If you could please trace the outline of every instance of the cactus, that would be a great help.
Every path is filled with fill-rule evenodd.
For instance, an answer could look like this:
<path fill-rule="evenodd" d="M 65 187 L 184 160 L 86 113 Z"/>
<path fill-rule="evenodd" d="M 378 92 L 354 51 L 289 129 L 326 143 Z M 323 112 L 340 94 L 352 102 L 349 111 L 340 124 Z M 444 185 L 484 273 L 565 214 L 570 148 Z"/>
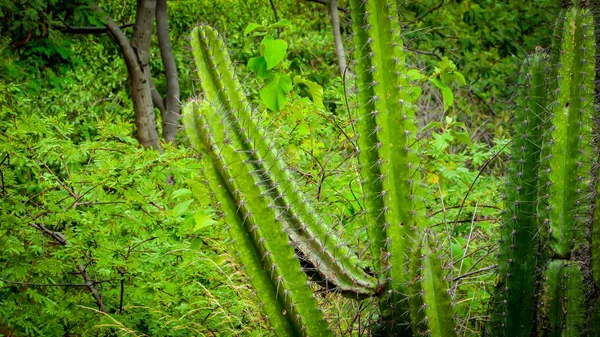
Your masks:
<path fill-rule="evenodd" d="M 325 336 L 331 334 L 312 294 L 313 280 L 321 286 L 333 288 L 350 297 L 383 296 L 379 327 L 380 333 L 397 336 L 410 336 L 428 333 L 434 336 L 455 336 L 450 296 L 447 290 L 439 257 L 435 252 L 435 234 L 428 231 L 423 200 L 415 114 L 419 88 L 412 85 L 404 59 L 396 9 L 393 1 L 375 0 L 351 2 L 355 33 L 359 112 L 358 121 L 361 174 L 363 182 L 370 245 L 375 261 L 376 278 L 359 268 L 363 263 L 322 219 L 299 190 L 274 147 L 264 135 L 257 117 L 243 95 L 223 43 L 212 28 L 204 26 L 193 29 L 191 43 L 205 99 L 189 102 L 184 109 L 184 122 L 194 146 L 203 153 L 204 177 L 227 223 L 241 262 L 256 290 L 264 311 L 277 335 Z"/>
<path fill-rule="evenodd" d="M 431 261 L 430 240 L 421 242 L 425 249 L 420 249 L 419 240 L 427 226 L 424 203 L 424 193 L 422 189 L 416 119 L 416 103 L 420 89 L 412 85 L 406 64 L 394 2 L 353 0 L 350 4 L 353 25 L 359 108 L 356 128 L 359 133 L 359 160 L 365 198 L 370 246 L 373 256 L 378 260 L 375 267 L 388 286 L 387 307 L 384 314 L 389 315 L 390 329 L 398 334 L 403 330 L 411 330 L 415 333 L 428 330 L 427 324 L 420 326 L 419 322 L 450 322 L 447 318 L 439 317 L 452 313 L 449 298 L 440 299 L 436 304 L 424 305 L 421 285 L 431 283 L 414 280 L 425 275 L 436 278 L 435 273 L 441 273 L 441 269 L 431 270 L 432 266 L 427 263 L 419 264 L 419 259 L 411 258 L 412 254 L 425 254 L 424 261 Z M 452 335 L 454 329 L 451 325 L 439 330 Z M 442 311 L 435 311 L 443 306 Z M 408 302 L 405 294 L 409 294 Z"/>
<path fill-rule="evenodd" d="M 222 41 L 213 29 L 204 26 L 193 29 L 191 42 L 204 98 L 191 101 L 184 108 L 184 122 L 193 145 L 202 153 L 203 175 L 215 201 L 227 224 L 238 256 L 257 293 L 264 313 L 278 336 L 328 336 L 332 334 L 315 298 L 315 287 L 333 289 L 351 298 L 379 297 L 380 311 L 371 333 L 380 336 L 456 336 L 451 300 L 437 248 L 436 235 L 427 224 L 425 190 L 422 186 L 416 103 L 421 89 L 411 81 L 416 73 L 406 66 L 395 2 L 390 0 L 350 0 L 354 37 L 358 98 L 356 128 L 359 133 L 358 152 L 369 243 L 375 277 L 361 269 L 364 265 L 316 211 L 298 187 L 260 126 L 260 118 L 246 101 Z M 583 332 L 597 337 L 600 333 L 593 321 L 600 316 L 599 209 L 595 205 L 600 196 L 598 180 L 599 156 L 590 145 L 598 143 L 599 126 L 593 125 L 594 53 L 593 20 L 589 10 L 576 1 L 570 9 L 563 11 L 555 30 L 554 50 L 548 54 L 539 51 L 524 63 L 520 78 L 522 91 L 515 111 L 512 156 L 506 187 L 505 207 L 498 259 L 498 282 L 493 298 L 490 323 L 486 330 L 489 336 L 574 336 Z"/>
<path fill-rule="evenodd" d="M 498 263 L 498 272 L 500 281 L 496 290 L 496 301 L 492 318 L 493 336 L 500 336 L 503 330 L 511 332 L 510 336 L 528 336 L 533 323 L 534 308 L 532 304 L 534 300 L 539 246 L 538 240 L 539 236 L 536 213 L 537 200 L 538 170 L 540 164 L 541 148 L 538 142 L 544 131 L 542 127 L 546 119 L 546 78 L 545 80 L 547 56 L 540 53 L 526 60 L 522 67 L 520 83 L 524 91 L 519 97 L 513 120 L 513 132 L 512 159 L 507 180 L 505 205 Z"/>
<path fill-rule="evenodd" d="M 593 187 L 596 167 L 593 148 L 593 115 L 595 64 L 595 45 L 591 12 L 576 0 L 569 10 L 563 10 L 556 26 L 551 57 L 539 52 L 523 65 L 521 85 L 524 89 L 518 101 L 519 106 L 515 113 L 511 170 L 508 177 L 502 235 L 498 259 L 499 279 L 494 298 L 491 324 L 488 331 L 490 336 L 575 336 L 591 330 L 597 304 L 598 281 L 593 279 L 594 256 L 598 254 L 598 243 L 594 235 L 598 230 Z"/>

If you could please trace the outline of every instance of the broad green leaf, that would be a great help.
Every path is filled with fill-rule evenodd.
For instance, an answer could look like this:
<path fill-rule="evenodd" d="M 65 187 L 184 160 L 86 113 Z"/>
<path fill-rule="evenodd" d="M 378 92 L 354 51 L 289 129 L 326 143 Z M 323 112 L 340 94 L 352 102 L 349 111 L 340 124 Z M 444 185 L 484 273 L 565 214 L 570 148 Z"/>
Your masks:
<path fill-rule="evenodd" d="M 267 69 L 267 64 L 265 58 L 262 56 L 258 56 L 260 57 L 255 57 L 251 58 L 248 62 L 247 68 L 251 71 L 255 73 L 256 73 L 259 78 L 264 79 L 269 77 L 269 72 Z"/>
<path fill-rule="evenodd" d="M 443 128 L 443 124 L 441 122 L 437 121 L 431 121 L 426 127 L 425 125 L 424 129 L 420 131 L 423 132 L 433 129 L 441 129 Z"/>
<path fill-rule="evenodd" d="M 295 76 L 294 81 L 295 85 L 302 84 L 307 86 L 309 92 L 312 98 L 313 103 L 320 108 L 325 108 L 322 102 L 323 96 L 323 88 L 318 84 L 312 81 L 305 79 L 300 76 Z"/>
<path fill-rule="evenodd" d="M 444 109 L 445 110 L 447 110 L 453 104 L 454 98 L 453 94 L 450 88 L 444 83 L 437 78 L 433 78 L 429 80 L 437 87 L 441 90 L 443 99 Z"/>
<path fill-rule="evenodd" d="M 263 55 L 266 61 L 268 70 L 272 69 L 280 63 L 285 57 L 287 49 L 287 42 L 281 39 L 274 39 L 272 36 L 268 35 L 264 37 L 264 38 L 261 44 L 264 48 Z"/>
<path fill-rule="evenodd" d="M 197 210 L 194 216 L 195 223 L 194 230 L 196 232 L 201 231 L 204 229 L 209 228 L 215 224 L 216 222 L 212 217 L 203 210 Z"/>
<path fill-rule="evenodd" d="M 191 190 L 190 190 L 186 188 L 182 188 L 177 190 L 172 193 L 171 198 L 174 199 L 184 196 L 191 196 L 192 194 Z"/>
<path fill-rule="evenodd" d="M 251 23 L 245 28 L 244 33 L 245 37 L 246 36 L 254 31 L 259 28 L 265 29 L 266 28 L 262 25 L 255 23 Z"/>
<path fill-rule="evenodd" d="M 472 145 L 472 143 L 468 134 L 466 131 L 460 131 L 450 130 L 450 134 L 456 139 L 461 142 L 470 146 Z"/>
<path fill-rule="evenodd" d="M 467 131 L 467 129 L 465 123 L 461 122 L 453 122 L 453 126 L 456 127 L 462 128 L 463 130 Z"/>
<path fill-rule="evenodd" d="M 415 80 L 419 80 L 424 78 L 426 77 L 422 74 L 416 69 L 410 69 L 409 71 L 408 69 L 407 75 L 409 79 L 415 81 Z"/>
<path fill-rule="evenodd" d="M 269 110 L 274 111 L 279 111 L 287 103 L 288 99 L 288 95 L 291 90 L 292 86 L 292 82 L 289 74 L 284 75 L 274 74 L 265 86 L 260 92 L 260 96 L 263 102 Z"/>
<path fill-rule="evenodd" d="M 203 243 L 201 238 L 195 238 L 191 240 L 190 244 L 190 248 L 194 249 L 195 250 L 200 250 L 201 247 L 202 249 Z"/>
<path fill-rule="evenodd" d="M 411 102 L 413 102 L 417 101 L 420 96 L 422 92 L 422 88 L 418 86 L 414 86 L 416 87 L 412 87 L 408 90 L 408 94 L 409 94 L 411 98 Z"/>
<path fill-rule="evenodd" d="M 462 73 L 458 72 L 459 71 L 455 71 L 451 74 L 453 74 L 455 80 L 462 85 L 466 85 L 466 82 L 465 78 Z"/>
<path fill-rule="evenodd" d="M 267 29 L 271 29 L 280 28 L 290 27 L 292 24 L 289 20 L 285 19 L 283 19 L 278 22 L 268 26 Z"/>
<path fill-rule="evenodd" d="M 193 199 L 189 199 L 179 204 L 173 208 L 173 215 L 176 217 L 178 217 L 182 215 L 186 212 L 190 205 L 194 200 Z"/>

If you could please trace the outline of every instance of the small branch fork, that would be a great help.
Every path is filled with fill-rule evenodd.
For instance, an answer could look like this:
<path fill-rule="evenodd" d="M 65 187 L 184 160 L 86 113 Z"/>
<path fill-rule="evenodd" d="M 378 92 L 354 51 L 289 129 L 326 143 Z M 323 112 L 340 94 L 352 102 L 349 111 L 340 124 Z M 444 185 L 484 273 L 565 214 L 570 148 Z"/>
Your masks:
<path fill-rule="evenodd" d="M 92 282 L 85 268 L 82 264 L 78 264 L 77 267 L 85 282 L 83 285 L 79 284 L 71 284 L 74 286 L 83 286 L 87 287 L 92 294 L 94 298 L 98 308 L 100 312 L 104 313 L 106 312 L 105 307 L 103 303 L 102 298 L 95 285 L 101 282 Z M 49 236 L 55 240 L 59 244 L 64 246 L 67 245 L 67 241 L 63 234 L 59 232 L 48 230 L 42 223 L 36 223 L 31 225 L 32 227 Z M 66 286 L 70 284 L 56 284 L 55 286 L 61 285 Z M 53 286 L 52 284 L 44 284 L 48 286 Z M 11 283 L 17 283 L 15 282 L 8 282 Z"/>

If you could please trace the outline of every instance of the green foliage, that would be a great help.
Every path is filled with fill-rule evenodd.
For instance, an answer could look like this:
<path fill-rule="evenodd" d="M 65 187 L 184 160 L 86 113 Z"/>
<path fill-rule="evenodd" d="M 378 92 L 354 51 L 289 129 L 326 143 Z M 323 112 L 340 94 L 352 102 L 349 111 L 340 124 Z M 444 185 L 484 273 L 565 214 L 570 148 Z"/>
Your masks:
<path fill-rule="evenodd" d="M 0 80 L 0 155 L 0 334 L 15 336 L 120 335 L 184 336 L 217 333 L 227 335 L 252 335 L 260 331 L 261 319 L 252 313 L 256 305 L 250 301 L 251 294 L 240 271 L 232 264 L 223 233 L 224 223 L 213 221 L 214 213 L 208 206 L 208 197 L 192 182 L 198 167 L 189 150 L 166 148 L 164 155 L 141 149 L 133 137 L 132 112 L 128 97 L 123 64 L 118 54 L 107 53 L 112 45 L 104 46 L 87 37 L 72 43 L 73 56 L 80 61 L 62 69 L 47 68 L 7 81 L 3 75 Z M 84 267 L 92 286 L 99 292 L 106 312 L 102 314 L 79 269 L 79 265 Z M 3 60 L 7 69 L 19 67 L 30 70 L 33 66 L 14 57 Z M 184 186 L 190 178 L 194 190 L 201 198 L 196 200 Z M 167 183 L 170 176 L 175 180 L 173 185 Z M 106 69 L 102 77 L 96 72 Z"/>
<path fill-rule="evenodd" d="M 237 271 L 220 266 L 228 257 L 223 246 L 215 252 L 198 248 L 209 244 L 217 248 L 216 242 L 222 239 L 219 227 L 207 226 L 206 212 L 193 199 L 165 183 L 168 175 L 173 174 L 177 180 L 185 179 L 193 168 L 185 159 L 186 153 L 172 151 L 159 156 L 155 152 L 139 150 L 134 140 L 128 136 L 132 126 L 122 122 L 118 126 L 103 120 L 98 121 L 98 138 L 78 144 L 67 140 L 74 128 L 61 116 L 48 118 L 27 117 L 15 118 L 16 128 L 2 134 L 0 151 L 3 155 L 2 217 L 0 262 L 4 266 L 0 275 L 0 320 L 18 335 L 61 336 L 67 332 L 80 333 L 90 329 L 98 329 L 103 332 L 131 330 L 141 334 L 183 336 L 211 331 L 229 331 L 234 335 L 248 324 L 247 315 L 240 315 L 238 321 L 231 321 L 232 313 L 247 310 L 242 301 L 217 301 L 215 297 L 239 299 L 246 290 L 219 285 Z M 75 267 L 83 263 L 95 287 L 100 291 L 107 314 L 99 313 L 94 299 L 84 286 L 70 286 L 86 283 Z M 201 327 L 195 323 L 210 316 Z M 54 235 L 67 240 L 64 245 Z M 163 170 L 167 162 L 171 170 Z"/>
<path fill-rule="evenodd" d="M 133 111 L 128 94 L 125 69 L 118 46 L 107 36 L 68 35 L 61 32 L 63 26 L 103 26 L 102 20 L 89 9 L 87 1 L 0 1 L 0 227 L 0 335 L 29 336 L 115 336 L 266 335 L 267 322 L 258 315 L 258 307 L 268 314 L 268 324 L 288 332 L 302 329 L 281 282 L 272 280 L 281 270 L 271 270 L 273 255 L 255 247 L 256 235 L 249 235 L 248 222 L 238 216 L 239 203 L 221 203 L 216 211 L 208 205 L 215 200 L 229 200 L 227 185 L 209 155 L 200 158 L 188 150 L 165 147 L 164 155 L 141 150 L 132 136 Z M 536 278 L 536 299 L 544 298 L 535 318 L 542 335 L 597 335 L 598 327 L 590 323 L 600 318 L 600 300 L 594 306 L 600 277 L 598 228 L 579 223 L 576 232 L 559 224 L 553 232 L 580 239 L 581 232 L 591 231 L 591 245 L 574 245 L 569 261 L 542 261 L 553 252 L 545 249 L 543 259 L 536 257 L 536 268 L 503 260 L 511 246 L 504 213 L 504 230 L 496 229 L 508 143 L 506 127 L 513 112 L 508 98 L 526 86 L 514 84 L 519 62 L 536 46 L 561 45 L 561 34 L 552 33 L 555 0 L 466 1 L 410 0 L 396 2 L 406 50 L 406 65 L 420 70 L 399 69 L 410 84 L 401 97 L 419 106 L 413 141 L 422 185 L 416 187 L 424 205 L 418 214 L 427 219 L 427 228 L 406 246 L 412 274 L 405 279 L 431 304 L 453 302 L 453 308 L 427 318 L 433 336 L 454 331 L 443 327 L 457 323 L 458 335 L 480 336 L 486 323 L 493 284 L 507 284 L 513 290 L 524 279 Z M 326 224 L 324 250 L 316 240 L 308 251 L 334 251 L 334 260 L 350 261 L 363 277 L 377 274 L 380 252 L 369 250 L 363 188 L 356 157 L 357 141 L 357 109 L 350 83 L 339 78 L 328 7 L 312 1 L 273 1 L 279 15 L 288 19 L 276 23 L 269 0 L 168 2 L 170 33 L 181 82 L 182 101 L 195 94 L 195 76 L 187 48 L 189 31 L 201 21 L 224 32 L 233 62 L 230 69 L 244 79 L 237 89 L 247 93 L 245 105 L 259 130 L 253 140 L 267 135 L 273 142 L 234 146 L 244 152 L 227 154 L 256 164 L 262 157 L 245 157 L 253 146 L 265 159 L 278 159 L 262 167 L 238 168 L 264 191 L 272 191 L 268 199 L 278 212 L 301 199 L 311 205 L 303 211 L 282 212 L 291 224 L 296 215 L 308 223 Z M 390 324 L 389 296 L 381 294 L 386 278 L 359 295 L 346 291 L 351 282 L 339 287 L 340 271 L 324 280 L 313 265 L 302 264 L 308 279 L 296 270 L 297 279 L 310 282 L 303 295 L 309 297 L 311 288 L 321 312 L 311 312 L 337 335 L 356 335 L 384 331 Z M 96 1 L 121 25 L 135 20 L 135 2 Z M 158 47 L 150 48 L 153 82 L 161 93 L 166 86 Z M 342 36 L 351 36 L 349 1 L 339 0 Z M 548 229 L 531 232 L 517 230 L 517 242 L 549 237 Z M 500 274 L 512 273 L 510 283 L 494 274 L 496 242 L 501 239 Z M 81 263 L 107 310 L 103 314 L 78 267 Z M 271 183 L 248 173 L 267 172 L 266 167 L 284 168 Z M 198 108 L 199 117 L 226 111 L 211 99 L 212 106 Z M 426 312 L 439 311 L 433 306 L 420 306 L 413 319 L 424 324 Z M 597 177 L 581 179 L 588 197 L 600 195 L 586 186 L 597 185 Z M 514 296 L 508 302 L 517 316 L 526 310 Z M 512 214 L 532 214 L 522 201 L 519 207 L 506 207 Z M 512 145 L 534 146 L 540 152 L 539 145 L 514 137 Z M 557 78 L 559 67 L 548 67 L 547 77 Z M 549 62 L 559 62 L 558 48 L 553 48 Z M 552 247 L 566 246 L 556 233 Z M 287 247 L 290 268 L 299 270 Z M 548 91 L 555 91 L 559 81 L 548 81 Z M 554 32 L 562 32 L 565 20 L 559 20 Z M 179 144 L 187 144 L 188 137 L 182 133 Z M 264 147 L 282 150 L 268 155 Z M 349 50 L 353 43 L 348 37 L 343 43 Z M 374 287 L 379 297 L 367 297 Z M 252 295 L 250 285 L 262 290 Z M 578 186 L 567 179 L 561 185 Z M 330 272 L 339 261 L 330 261 Z M 591 265 L 582 257 L 592 255 Z M 240 255 L 232 258 L 232 246 Z M 188 139 L 200 148 L 198 139 Z"/>
<path fill-rule="evenodd" d="M 508 136 L 505 122 L 509 120 L 512 107 L 510 98 L 518 93 L 516 86 L 505 84 L 515 82 L 521 61 L 537 46 L 549 46 L 553 35 L 552 26 L 558 10 L 559 1 L 549 0 L 522 1 L 518 0 L 495 1 L 479 0 L 444 2 L 437 0 L 399 0 L 399 11 L 403 22 L 410 26 L 405 32 L 405 40 L 409 42 L 407 47 L 424 53 L 413 56 L 414 62 L 426 69 L 431 69 L 446 56 L 454 61 L 458 69 L 465 76 L 466 84 L 454 91 L 456 102 L 451 112 L 460 112 L 467 127 L 481 129 L 481 133 L 500 138 Z"/>
<path fill-rule="evenodd" d="M 263 87 L 260 91 L 260 97 L 262 101 L 269 110 L 278 112 L 285 106 L 288 101 L 291 90 L 295 86 L 301 84 L 306 86 L 313 100 L 317 105 L 322 106 L 322 102 L 323 90 L 321 86 L 298 75 L 294 76 L 293 83 L 289 73 L 286 73 L 287 68 L 286 63 L 282 63 L 285 59 L 288 46 L 285 40 L 273 37 L 270 32 L 275 31 L 279 34 L 280 29 L 291 26 L 291 24 L 287 19 L 268 26 L 252 23 L 247 26 L 244 32 L 246 36 L 246 46 L 249 50 L 252 41 L 258 37 L 262 38 L 259 48 L 260 56 L 249 58 L 247 65 L 248 70 L 256 74 L 259 82 Z"/>

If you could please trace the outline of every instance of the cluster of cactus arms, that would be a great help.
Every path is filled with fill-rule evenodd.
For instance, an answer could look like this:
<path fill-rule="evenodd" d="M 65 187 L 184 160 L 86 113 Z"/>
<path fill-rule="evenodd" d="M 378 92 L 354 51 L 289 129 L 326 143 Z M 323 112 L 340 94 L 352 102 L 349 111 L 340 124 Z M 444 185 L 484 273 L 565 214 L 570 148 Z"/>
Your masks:
<path fill-rule="evenodd" d="M 273 145 L 265 136 L 255 113 L 248 103 L 236 78 L 223 42 L 212 28 L 205 26 L 195 28 L 192 33 L 191 42 L 204 99 L 189 102 L 184 108 L 184 122 L 193 145 L 203 153 L 204 177 L 226 221 L 240 260 L 255 289 L 264 313 L 278 336 L 328 336 L 332 334 L 312 292 L 316 286 L 325 286 L 357 299 L 373 296 L 381 296 L 381 311 L 373 328 L 377 334 L 395 336 L 455 336 L 455 327 L 451 303 L 439 258 L 434 248 L 435 236 L 428 231 L 421 177 L 415 111 L 420 89 L 412 84 L 404 59 L 395 2 L 381 0 L 351 1 L 353 22 L 359 107 L 357 121 L 359 135 L 359 159 L 364 190 L 369 240 L 377 276 L 372 276 L 360 267 L 366 264 L 338 236 L 311 205 L 310 199 L 301 193 Z"/>
<path fill-rule="evenodd" d="M 358 152 L 371 261 L 361 261 L 300 191 L 287 167 L 260 125 L 260 116 L 246 100 L 222 40 L 212 28 L 203 25 L 192 30 L 191 44 L 203 95 L 184 106 L 184 122 L 191 142 L 202 154 L 203 176 L 227 225 L 240 261 L 255 290 L 263 312 L 277 336 L 333 336 L 313 291 L 322 286 L 357 300 L 377 296 L 380 309 L 370 326 L 371 334 L 381 336 L 457 336 L 452 304 L 435 236 L 428 225 L 416 112 L 421 89 L 413 81 L 420 76 L 406 65 L 396 4 L 394 0 L 350 0 L 352 21 L 357 95 L 356 123 Z M 562 12 L 551 54 L 540 51 L 525 61 L 519 83 L 522 90 L 514 116 L 514 137 L 498 261 L 498 281 L 491 304 L 490 321 L 486 331 L 489 336 L 600 336 L 600 306 L 600 208 L 596 208 L 599 164 L 598 135 L 600 131 L 594 120 L 595 49 L 592 16 L 590 10 L 576 4 Z M 370 265 L 375 273 L 366 273 L 364 265 Z"/>
<path fill-rule="evenodd" d="M 495 291 L 488 336 L 600 336 L 598 304 L 599 278 L 600 229 L 597 205 L 598 195 L 598 130 L 594 116 L 594 91 L 596 68 L 594 26 L 592 12 L 582 4 L 576 3 L 562 12 L 556 26 L 553 47 L 549 55 L 539 50 L 523 64 L 520 86 L 522 90 L 514 116 L 512 159 L 508 176 L 498 266 L 499 282 Z"/>

